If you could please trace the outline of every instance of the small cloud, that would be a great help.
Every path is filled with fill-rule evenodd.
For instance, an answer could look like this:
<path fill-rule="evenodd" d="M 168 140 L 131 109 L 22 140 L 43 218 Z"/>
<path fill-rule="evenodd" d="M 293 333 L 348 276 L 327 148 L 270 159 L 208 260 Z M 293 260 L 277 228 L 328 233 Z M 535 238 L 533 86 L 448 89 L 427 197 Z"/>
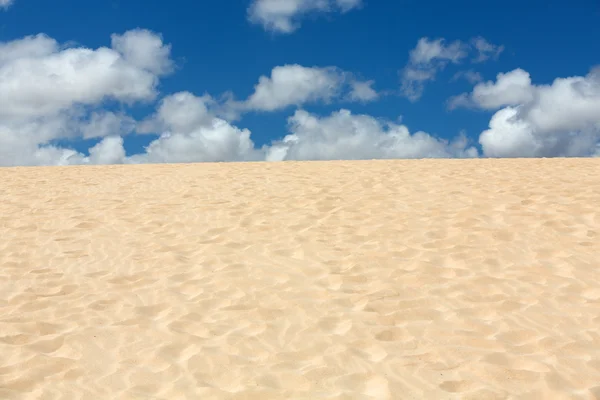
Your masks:
<path fill-rule="evenodd" d="M 253 110 L 268 111 L 273 111 L 293 105 L 300 105 L 307 102 L 322 101 L 327 102 L 338 94 L 343 82 L 343 74 L 338 69 L 331 67 L 320 68 L 316 67 L 305 67 L 298 65 L 286 65 L 273 68 L 270 77 L 261 76 L 254 89 L 254 93 L 246 101 L 246 107 Z"/>
<path fill-rule="evenodd" d="M 504 50 L 504 45 L 495 45 L 489 42 L 482 37 L 476 37 L 471 40 L 472 46 L 476 49 L 477 53 L 477 57 L 471 61 L 475 63 L 480 63 L 486 61 L 491 58 L 496 60 L 499 56 Z"/>
<path fill-rule="evenodd" d="M 403 95 L 413 102 L 420 99 L 424 90 L 425 82 L 435 80 L 437 73 L 444 69 L 448 64 L 459 64 L 474 49 L 479 53 L 473 62 L 482 62 L 491 57 L 497 58 L 505 47 L 493 45 L 481 37 L 473 38 L 470 45 L 457 40 L 448 44 L 444 38 L 432 40 L 423 36 L 418 42 L 415 48 L 409 52 L 409 61 L 400 74 L 401 78 L 401 91 Z M 481 81 L 481 76 L 477 72 L 468 71 L 459 74 L 453 78 L 463 77 L 473 83 Z"/>
<path fill-rule="evenodd" d="M 374 81 L 361 81 L 355 78 L 352 73 L 344 71 L 335 67 L 308 67 L 295 64 L 279 66 L 272 69 L 270 76 L 261 76 L 254 88 L 254 92 L 244 101 L 235 101 L 231 95 L 224 104 L 223 102 L 222 111 L 223 115 L 238 115 L 245 111 L 264 111 L 269 112 L 284 109 L 290 106 L 295 106 L 299 107 L 305 104 L 318 102 L 329 103 L 335 99 L 343 99 L 351 101 L 372 101 L 378 98 L 379 94 L 372 88 Z"/>
<path fill-rule="evenodd" d="M 454 63 L 458 63 L 467 56 L 468 47 L 458 40 L 447 45 L 445 39 L 441 38 L 432 41 L 423 36 L 418 42 L 416 47 L 410 51 L 408 64 L 401 72 L 401 91 L 403 95 L 413 102 L 420 99 L 424 90 L 425 82 L 434 80 L 438 72 L 443 69 L 449 62 Z"/>
<path fill-rule="evenodd" d="M 0 0 L 0 9 L 8 9 L 14 2 L 14 0 Z"/>
<path fill-rule="evenodd" d="M 365 82 L 357 81 L 353 81 L 350 83 L 351 91 L 348 96 L 348 100 L 355 101 L 366 102 L 375 100 L 379 98 L 379 93 L 372 88 L 374 80 L 364 81 Z"/>
<path fill-rule="evenodd" d="M 253 0 L 248 9 L 248 18 L 250 22 L 262 25 L 265 30 L 287 34 L 294 32 L 299 28 L 301 19 L 308 14 L 315 13 L 327 13 L 336 12 L 345 13 L 362 6 L 362 0 L 257 0 Z"/>
<path fill-rule="evenodd" d="M 447 45 L 445 39 L 441 38 L 433 40 L 423 37 L 418 42 L 416 47 L 410 51 L 410 63 L 414 65 L 420 64 L 425 65 L 430 64 L 435 61 L 450 61 L 456 63 L 467 56 L 467 50 L 464 44 L 459 40 Z"/>

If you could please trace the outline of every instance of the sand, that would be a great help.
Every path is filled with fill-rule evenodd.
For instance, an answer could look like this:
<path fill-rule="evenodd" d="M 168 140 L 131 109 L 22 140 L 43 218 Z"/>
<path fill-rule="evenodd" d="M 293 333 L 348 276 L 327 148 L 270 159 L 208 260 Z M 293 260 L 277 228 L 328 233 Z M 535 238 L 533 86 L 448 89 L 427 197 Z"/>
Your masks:
<path fill-rule="evenodd" d="M 257 163 L 0 168 L 0 399 L 468 399 L 600 399 L 600 159 L 484 159 Z"/>

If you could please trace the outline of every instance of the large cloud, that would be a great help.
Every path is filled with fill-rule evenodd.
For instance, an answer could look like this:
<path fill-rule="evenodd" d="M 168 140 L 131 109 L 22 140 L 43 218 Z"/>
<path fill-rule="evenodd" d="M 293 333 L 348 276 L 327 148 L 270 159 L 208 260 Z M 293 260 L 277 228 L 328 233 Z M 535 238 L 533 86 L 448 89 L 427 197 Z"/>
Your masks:
<path fill-rule="evenodd" d="M 72 150 L 49 145 L 41 146 L 16 140 L 14 144 L 24 146 L 9 159 L 5 153 L 2 160 L 5 165 L 23 165 L 22 155 L 28 152 L 30 164 L 41 165 L 71 164 L 142 163 L 228 161 L 259 161 L 352 159 L 408 158 L 477 157 L 477 150 L 468 146 L 468 142 L 462 134 L 450 143 L 423 132 L 410 133 L 407 127 L 365 115 L 354 115 L 349 111 L 343 109 L 324 117 L 298 110 L 289 119 L 289 134 L 282 139 L 260 148 L 255 147 L 249 130 L 237 127 L 213 114 L 210 110 L 213 100 L 208 96 L 196 96 L 187 92 L 181 92 L 166 97 L 159 103 L 156 113 L 137 126 L 144 132 L 161 131 L 160 137 L 150 143 L 142 154 L 126 156 L 122 137 L 113 134 L 104 136 L 100 142 L 89 149 L 89 157 Z"/>
<path fill-rule="evenodd" d="M 111 48 L 103 47 L 92 49 L 82 47 L 64 48 L 54 40 L 42 34 L 0 44 L 0 164 L 31 164 L 46 163 L 50 160 L 62 160 L 72 154 L 67 150 L 52 146 L 53 141 L 81 136 L 88 138 L 127 133 L 133 129 L 134 121 L 125 115 L 104 110 L 93 111 L 110 101 L 128 104 L 151 101 L 156 98 L 159 77 L 170 71 L 171 66 L 169 45 L 164 45 L 160 36 L 146 30 L 131 30 L 122 35 L 113 35 Z"/>
<path fill-rule="evenodd" d="M 216 116 L 211 110 L 214 101 L 210 96 L 206 95 L 199 97 L 187 92 L 180 92 L 166 97 L 161 101 L 155 114 L 141 125 L 144 131 L 157 131 L 162 132 L 160 137 L 149 144 L 144 154 L 140 154 L 122 161 L 140 163 L 149 162 L 158 163 L 162 162 L 235 161 L 249 161 L 261 159 L 261 153 L 254 148 L 254 144 L 250 138 L 250 131 L 246 129 L 241 129 Z"/>
<path fill-rule="evenodd" d="M 290 160 L 454 157 L 478 157 L 477 152 L 462 134 L 448 143 L 424 132 L 410 133 L 406 126 L 366 115 L 358 115 L 344 109 L 323 116 L 298 109 L 288 120 L 288 135 L 261 148 L 256 148 L 249 130 L 234 125 L 230 105 L 239 112 L 280 110 L 290 106 L 300 107 L 309 102 L 340 100 L 368 101 L 377 97 L 372 81 L 360 82 L 349 73 L 333 68 L 311 68 L 294 65 L 275 67 L 269 77 L 261 76 L 252 95 L 240 102 L 218 100 L 207 94 L 198 96 L 188 92 L 179 92 L 162 98 L 151 116 L 139 123 L 113 105 L 156 101 L 159 78 L 173 70 L 169 46 L 164 44 L 160 36 L 146 30 L 135 30 L 112 36 L 111 48 L 66 48 L 43 34 L 0 44 L 0 165 L 51 165 L 55 164 Z M 503 156 L 599 155 L 600 107 L 600 70 L 594 69 L 587 76 L 556 79 L 551 85 L 533 85 L 527 71 L 520 70 L 498 75 L 497 81 L 477 84 L 472 93 L 460 97 L 471 106 L 497 111 L 490 123 L 490 128 L 481 134 L 480 141 L 486 155 L 494 157 Z M 450 61 L 465 58 L 457 49 L 440 41 L 439 46 L 426 43 L 410 54 L 415 63 L 432 63 L 434 59 Z M 142 154 L 127 156 L 123 136 L 132 133 L 158 133 L 159 137 L 150 143 Z M 100 139 L 85 155 L 59 145 L 64 139 Z"/>
<path fill-rule="evenodd" d="M 594 68 L 587 75 L 556 79 L 549 85 L 533 85 L 528 73 L 520 68 L 504 74 L 499 74 L 495 82 L 487 82 L 476 85 L 472 93 L 459 96 L 453 99 L 454 105 L 464 105 L 491 110 L 498 110 L 491 119 L 488 130 L 481 133 L 480 140 L 485 156 L 494 157 L 531 157 L 584 156 L 597 155 L 600 143 L 600 68 Z"/>
<path fill-rule="evenodd" d="M 362 5 L 362 0 L 253 0 L 248 9 L 248 17 L 251 22 L 262 25 L 264 29 L 281 33 L 291 33 L 299 28 L 299 22 L 301 18 L 310 13 L 340 12 L 345 13 Z"/>
<path fill-rule="evenodd" d="M 162 100 L 155 115 L 147 121 L 149 131 L 163 129 L 164 133 L 147 147 L 146 153 L 129 158 L 123 162 L 183 162 L 206 161 L 248 161 L 265 160 L 272 161 L 295 160 L 362 159 L 390 158 L 477 157 L 476 148 L 469 147 L 466 139 L 462 134 L 450 143 L 436 138 L 424 132 L 417 132 L 411 135 L 407 127 L 365 115 L 353 115 L 350 111 L 342 109 L 325 118 L 298 109 L 288 120 L 290 134 L 260 149 L 256 149 L 251 139 L 251 133 L 246 129 L 241 129 L 216 116 L 211 110 L 214 100 L 209 96 L 199 97 L 187 92 L 181 92 L 167 97 Z"/>
<path fill-rule="evenodd" d="M 187 91 L 168 96 L 162 100 L 156 113 L 146 122 L 148 130 L 163 129 L 161 136 L 147 146 L 145 153 L 127 157 L 115 138 L 106 138 L 110 145 L 99 145 L 95 157 L 121 163 L 168 162 L 239 161 L 260 161 L 354 159 L 469 157 L 477 157 L 476 149 L 468 146 L 468 140 L 461 134 L 452 142 L 437 139 L 424 132 L 417 132 L 411 135 L 407 127 L 365 115 L 353 115 L 350 111 L 342 109 L 324 118 L 299 109 L 288 120 L 290 134 L 259 149 L 252 143 L 250 130 L 239 128 L 211 113 L 210 104 L 214 101 L 208 96 L 197 97 Z M 94 162 L 80 157 L 71 158 L 75 162 Z M 101 150 L 108 154 L 100 155 Z"/>
<path fill-rule="evenodd" d="M 113 35 L 111 48 L 63 48 L 54 40 L 44 35 L 32 36 L 0 45 L 0 165 L 42 165 L 100 163 L 182 162 L 311 159 L 476 156 L 474 149 L 466 150 L 464 137 L 450 144 L 419 131 L 411 136 L 406 127 L 344 110 L 322 117 L 299 110 L 289 120 L 290 134 L 282 140 L 259 149 L 255 147 L 249 130 L 235 126 L 223 116 L 224 105 L 209 95 L 197 96 L 188 92 L 180 92 L 165 97 L 159 102 L 155 113 L 139 123 L 127 115 L 104 108 L 107 102 L 130 103 L 156 100 L 159 77 L 173 70 L 169 46 L 164 44 L 160 36 L 145 30 L 133 30 L 120 35 Z M 323 68 L 289 65 L 274 68 L 270 77 L 261 77 L 253 93 L 247 100 L 238 103 L 245 112 L 253 110 L 272 111 L 316 101 L 329 101 L 334 98 L 356 101 L 367 101 L 378 97 L 371 81 L 361 82 L 350 74 L 333 67 Z M 158 133 L 159 137 L 148 145 L 142 154 L 126 156 L 123 136 L 135 131 L 139 133 Z M 60 141 L 77 138 L 100 139 L 85 155 L 59 145 Z"/>
<path fill-rule="evenodd" d="M 109 99 L 125 102 L 155 99 L 158 76 L 162 74 L 162 68 L 168 64 L 168 47 L 157 50 L 156 45 L 160 38 L 148 31 L 138 30 L 128 32 L 124 36 L 113 35 L 113 44 L 126 51 L 128 47 L 146 44 L 135 52 L 123 53 L 113 48 L 101 48 L 94 50 L 86 48 L 70 48 L 61 50 L 55 41 L 43 35 L 38 35 L 0 45 L 0 118 L 14 118 L 52 115 L 76 105 L 93 105 Z M 146 50 L 151 53 L 158 52 L 154 63 L 130 53 L 142 53 Z"/>
<path fill-rule="evenodd" d="M 368 115 L 354 115 L 349 111 L 343 109 L 324 118 L 299 110 L 288 120 L 291 133 L 282 140 L 275 142 L 267 149 L 267 160 L 310 160 L 421 158 L 468 157 L 477 157 L 477 149 L 467 146 L 469 141 L 461 134 L 452 142 L 441 140 L 421 131 L 411 134 L 406 126 L 378 120 Z"/>

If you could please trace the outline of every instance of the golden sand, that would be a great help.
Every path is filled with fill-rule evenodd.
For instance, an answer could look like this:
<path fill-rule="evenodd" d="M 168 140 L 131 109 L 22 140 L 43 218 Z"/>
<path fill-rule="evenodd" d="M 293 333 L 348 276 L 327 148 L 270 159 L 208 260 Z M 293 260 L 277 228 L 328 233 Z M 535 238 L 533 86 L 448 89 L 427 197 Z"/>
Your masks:
<path fill-rule="evenodd" d="M 418 160 L 101 166 L 0 169 L 0 399 L 164 399 L 537 399 L 600 399 L 600 159 L 483 159 L 479 160 Z"/>

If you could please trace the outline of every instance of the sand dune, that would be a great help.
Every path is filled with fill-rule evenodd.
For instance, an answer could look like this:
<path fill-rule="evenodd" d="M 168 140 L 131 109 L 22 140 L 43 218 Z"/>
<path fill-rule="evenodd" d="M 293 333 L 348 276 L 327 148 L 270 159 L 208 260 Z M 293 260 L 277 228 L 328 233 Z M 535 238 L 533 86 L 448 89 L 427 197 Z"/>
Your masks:
<path fill-rule="evenodd" d="M 205 164 L 28 168 L 0 168 L 0 399 L 500 399 L 600 399 L 600 159 L 518 159 L 512 160 L 427 160 Z"/>

